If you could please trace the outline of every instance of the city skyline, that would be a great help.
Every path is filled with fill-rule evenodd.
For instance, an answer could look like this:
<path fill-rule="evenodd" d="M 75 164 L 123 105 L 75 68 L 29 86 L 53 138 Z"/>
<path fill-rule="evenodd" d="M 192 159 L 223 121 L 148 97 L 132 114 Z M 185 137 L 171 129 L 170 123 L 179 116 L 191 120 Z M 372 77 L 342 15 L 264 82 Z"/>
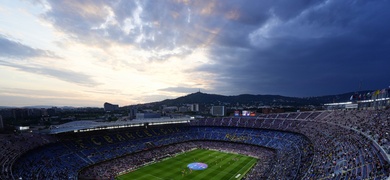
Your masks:
<path fill-rule="evenodd" d="M 385 22 L 390 18 L 390 1 L 329 0 L 307 1 L 236 0 L 216 1 L 165 0 L 161 1 L 86 1 L 82 0 L 66 1 L 45 0 L 23 1 L 5 0 L 0 7 L 0 106 L 21 106 L 40 105 L 92 107 L 101 107 L 104 102 L 111 102 L 120 106 L 157 101 L 174 98 L 201 90 L 207 93 L 226 95 L 251 94 L 269 94 L 298 97 L 329 95 L 362 90 L 374 90 L 389 87 L 390 47 L 390 24 Z"/>

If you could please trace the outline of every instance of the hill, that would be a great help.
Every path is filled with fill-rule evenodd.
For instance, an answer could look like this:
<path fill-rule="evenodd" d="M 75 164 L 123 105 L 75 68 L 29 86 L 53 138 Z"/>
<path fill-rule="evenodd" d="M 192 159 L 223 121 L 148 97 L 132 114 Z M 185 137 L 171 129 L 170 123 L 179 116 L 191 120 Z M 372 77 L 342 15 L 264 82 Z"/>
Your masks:
<path fill-rule="evenodd" d="M 351 96 L 354 94 L 361 94 L 366 93 L 372 91 L 362 91 L 358 92 L 350 92 L 342 94 L 312 97 L 290 97 L 278 95 L 260 95 L 244 94 L 233 96 L 227 96 L 215 94 L 210 94 L 199 92 L 189 94 L 185 96 L 180 97 L 173 99 L 167 99 L 162 101 L 143 104 L 142 105 L 153 107 L 165 105 L 170 106 L 178 106 L 186 104 L 191 104 L 196 103 L 202 105 L 237 105 L 235 104 L 243 105 L 252 106 L 250 105 L 259 106 L 290 106 L 294 107 L 311 106 L 320 106 L 327 103 L 338 102 L 342 102 L 349 101 Z"/>

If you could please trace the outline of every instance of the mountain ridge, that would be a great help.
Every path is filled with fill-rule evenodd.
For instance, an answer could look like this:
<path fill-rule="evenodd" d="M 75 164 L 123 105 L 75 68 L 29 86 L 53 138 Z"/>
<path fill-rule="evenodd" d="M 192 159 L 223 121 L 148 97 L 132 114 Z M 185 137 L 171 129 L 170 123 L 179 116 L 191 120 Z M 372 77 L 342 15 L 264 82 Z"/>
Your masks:
<path fill-rule="evenodd" d="M 172 99 L 167 99 L 160 101 L 153 102 L 141 104 L 137 104 L 139 105 L 160 106 L 164 105 L 169 106 L 177 106 L 187 104 L 195 104 L 193 103 L 201 104 L 224 105 L 228 104 L 232 105 L 237 104 L 257 105 L 272 106 L 310 106 L 308 105 L 316 106 L 320 106 L 327 103 L 342 102 L 349 101 L 351 96 L 355 94 L 364 94 L 368 92 L 373 92 L 370 90 L 365 90 L 363 91 L 342 93 L 342 94 L 320 96 L 308 97 L 291 97 L 279 95 L 257 95 L 251 94 L 229 95 L 210 94 L 201 92 L 192 93 Z"/>

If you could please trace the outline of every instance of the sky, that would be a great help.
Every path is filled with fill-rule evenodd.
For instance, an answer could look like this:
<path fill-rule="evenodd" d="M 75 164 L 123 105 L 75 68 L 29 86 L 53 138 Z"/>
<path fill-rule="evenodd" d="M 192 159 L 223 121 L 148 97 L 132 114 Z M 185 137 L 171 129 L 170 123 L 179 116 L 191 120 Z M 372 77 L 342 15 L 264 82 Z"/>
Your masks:
<path fill-rule="evenodd" d="M 102 107 L 105 101 L 122 106 L 170 99 L 199 91 L 206 93 L 226 95 L 253 94 L 269 94 L 296 97 L 304 97 L 330 95 L 361 90 L 373 90 L 387 88 L 390 84 L 390 0 L 197 0 L 2 0 L 0 7 L 0 106 L 54 105 L 52 106 Z"/>

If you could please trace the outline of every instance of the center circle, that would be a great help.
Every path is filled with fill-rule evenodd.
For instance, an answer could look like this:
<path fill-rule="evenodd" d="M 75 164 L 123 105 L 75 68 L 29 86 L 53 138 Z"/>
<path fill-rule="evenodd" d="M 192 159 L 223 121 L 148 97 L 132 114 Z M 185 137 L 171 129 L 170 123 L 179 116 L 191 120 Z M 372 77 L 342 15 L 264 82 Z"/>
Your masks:
<path fill-rule="evenodd" d="M 199 162 L 193 162 L 195 163 L 191 163 L 187 165 L 188 168 L 194 170 L 203 170 L 207 168 L 208 166 L 207 164 Z"/>

